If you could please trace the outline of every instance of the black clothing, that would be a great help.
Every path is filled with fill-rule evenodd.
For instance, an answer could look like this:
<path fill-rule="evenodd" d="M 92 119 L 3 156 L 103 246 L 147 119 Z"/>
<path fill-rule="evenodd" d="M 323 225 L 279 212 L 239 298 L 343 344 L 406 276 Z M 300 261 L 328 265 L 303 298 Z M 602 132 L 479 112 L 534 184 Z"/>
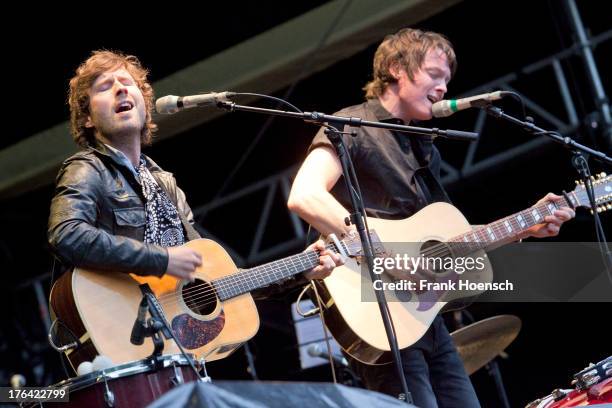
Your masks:
<path fill-rule="evenodd" d="M 349 127 L 345 131 L 357 131 L 357 136 L 344 135 L 343 139 L 354 164 L 368 215 L 378 218 L 394 219 L 405 218 L 412 215 L 430 203 L 437 201 L 449 201 L 439 181 L 441 159 L 431 137 L 391 131 L 384 129 L 368 127 Z M 340 116 L 358 117 L 371 121 L 379 121 L 403 124 L 401 120 L 394 118 L 383 108 L 378 100 L 371 99 L 361 104 L 346 108 L 334 114 Z M 350 200 L 342 179 L 336 183 L 331 193 L 345 208 L 350 209 Z M 309 150 L 322 146 L 333 147 L 321 128 L 314 139 Z"/>

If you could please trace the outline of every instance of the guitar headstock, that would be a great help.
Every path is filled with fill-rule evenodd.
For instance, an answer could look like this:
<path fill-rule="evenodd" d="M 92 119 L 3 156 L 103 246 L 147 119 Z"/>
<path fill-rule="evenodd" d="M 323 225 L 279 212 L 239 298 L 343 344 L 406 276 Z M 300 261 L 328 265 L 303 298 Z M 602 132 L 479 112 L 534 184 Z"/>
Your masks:
<path fill-rule="evenodd" d="M 571 194 L 570 198 L 575 206 L 581 206 L 590 208 L 592 213 L 595 210 L 599 213 L 612 209 L 612 175 L 607 175 L 603 173 L 591 177 L 596 205 L 596 209 L 592 208 L 587 194 L 586 187 L 583 181 L 576 181 L 577 186 Z"/>

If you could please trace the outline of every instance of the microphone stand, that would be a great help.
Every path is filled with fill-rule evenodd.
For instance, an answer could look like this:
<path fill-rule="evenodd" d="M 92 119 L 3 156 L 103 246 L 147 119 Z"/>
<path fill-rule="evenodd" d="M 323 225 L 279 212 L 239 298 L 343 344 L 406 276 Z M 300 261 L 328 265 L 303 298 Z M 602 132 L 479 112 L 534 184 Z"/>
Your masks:
<path fill-rule="evenodd" d="M 163 361 L 161 352 L 163 351 L 164 343 L 161 334 L 167 339 L 173 339 L 184 357 L 187 361 L 199 380 L 203 382 L 212 382 L 206 371 L 205 363 L 200 363 L 204 373 L 204 378 L 195 367 L 192 357 L 186 352 L 181 344 L 175 336 L 173 331 L 164 314 L 163 310 L 151 288 L 146 283 L 138 285 L 143 295 L 141 306 L 147 309 L 151 317 L 148 321 L 146 326 L 139 328 L 144 331 L 144 337 L 151 337 L 154 343 L 154 351 L 149 357 L 157 369 L 163 368 Z M 138 331 L 137 327 L 139 323 L 138 317 L 132 335 L 134 339 L 134 330 Z M 137 341 L 132 344 L 138 344 Z M 177 378 L 177 381 L 182 381 Z"/>
<path fill-rule="evenodd" d="M 134 325 L 130 342 L 135 345 L 142 345 L 145 337 L 151 337 L 154 345 L 154 349 L 152 354 L 148 358 L 153 361 L 158 370 L 163 362 L 160 358 L 164 348 L 164 343 L 162 335 L 167 339 L 172 338 L 169 329 L 164 323 L 165 319 L 159 314 L 156 308 L 152 303 L 148 290 L 142 290 L 143 296 L 139 307 L 151 316 L 147 321 L 140 321 L 140 316 L 138 316 Z"/>
<path fill-rule="evenodd" d="M 509 402 L 505 387 L 503 381 L 500 368 L 498 362 L 497 363 L 498 356 L 496 356 L 486 365 L 487 373 L 493 378 L 499 398 L 501 403 L 504 408 L 510 408 L 511 406 Z"/>
<path fill-rule="evenodd" d="M 519 126 L 524 130 L 536 136 L 544 135 L 550 138 L 554 141 L 564 146 L 572 152 L 572 165 L 576 170 L 583 182 L 589 199 L 595 222 L 597 236 L 605 268 L 612 284 L 612 251 L 607 249 L 607 242 L 602 224 L 597 209 L 597 205 L 595 200 L 591 174 L 588 163 L 588 157 L 591 156 L 603 163 L 608 165 L 612 164 L 612 159 L 604 153 L 590 148 L 579 143 L 568 137 L 564 137 L 557 132 L 553 131 L 547 131 L 537 126 L 532 121 L 524 121 L 504 113 L 502 109 L 492 105 L 489 105 L 484 107 L 488 114 L 494 117 L 503 119 Z"/>
<path fill-rule="evenodd" d="M 551 131 L 547 131 L 537 126 L 533 123 L 529 121 L 524 121 L 504 113 L 502 109 L 492 105 L 488 105 L 484 107 L 487 113 L 494 117 L 503 119 L 512 123 L 518 125 L 528 132 L 534 134 L 535 136 L 544 135 L 549 137 L 554 141 L 563 145 L 574 153 L 590 155 L 591 156 L 605 164 L 612 165 L 612 159 L 604 153 L 590 148 L 579 143 L 578 143 L 569 137 L 563 137 L 557 132 Z M 577 170 L 581 176 L 583 175 L 581 170 Z"/>
<path fill-rule="evenodd" d="M 366 212 L 353 166 L 341 136 L 345 125 L 357 127 L 364 126 L 383 128 L 397 131 L 430 135 L 462 140 L 477 140 L 478 133 L 450 130 L 432 129 L 379 122 L 367 121 L 354 117 L 344 117 L 324 114 L 317 112 L 292 112 L 240 105 L 231 102 L 219 101 L 217 106 L 231 111 L 242 111 L 279 116 L 291 117 L 327 126 L 325 133 L 333 144 L 342 166 L 342 171 L 353 210 L 349 217 L 350 223 L 354 224 L 359 234 L 371 282 L 374 282 L 379 279 L 373 271 L 374 252 L 367 227 Z M 396 368 L 403 392 L 403 399 L 401 394 L 398 398 L 412 404 L 413 400 L 406 382 L 393 323 L 386 298 L 383 291 L 374 290 Z"/>
<path fill-rule="evenodd" d="M 499 355 L 493 358 L 485 367 L 489 376 L 493 379 L 502 408 L 511 408 L 511 407 L 504 384 L 498 362 Z M 453 316 L 455 323 L 456 329 L 460 329 L 467 326 L 464 322 L 464 315 L 468 320 L 469 324 L 475 323 L 475 320 L 471 313 L 466 310 L 453 311 Z"/>
<path fill-rule="evenodd" d="M 257 373 L 253 354 L 250 349 L 249 342 L 250 341 L 246 341 L 244 344 L 244 348 L 245 354 L 247 361 L 247 368 L 246 370 L 253 380 L 255 381 L 259 380 Z"/>
<path fill-rule="evenodd" d="M 222 101 L 217 101 L 217 107 L 225 109 L 231 112 L 240 111 L 278 116 L 290 117 L 317 124 L 322 125 L 326 123 L 333 123 L 340 126 L 347 126 L 359 127 L 363 126 L 388 129 L 403 132 L 416 134 L 429 135 L 453 140 L 470 141 L 474 141 L 478 139 L 478 133 L 447 129 L 427 128 L 372 121 L 367 121 L 357 117 L 345 117 L 325 114 L 318 112 L 294 112 L 241 105 L 232 102 Z"/>

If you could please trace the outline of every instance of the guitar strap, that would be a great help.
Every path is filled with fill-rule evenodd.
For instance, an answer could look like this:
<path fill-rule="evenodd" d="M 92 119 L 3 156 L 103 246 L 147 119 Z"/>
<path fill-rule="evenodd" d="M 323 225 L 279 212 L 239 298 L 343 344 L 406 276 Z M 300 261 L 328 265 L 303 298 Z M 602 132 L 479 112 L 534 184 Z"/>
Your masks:
<path fill-rule="evenodd" d="M 438 179 L 433 174 L 428 166 L 417 169 L 415 173 L 415 179 L 419 188 L 422 193 L 427 204 L 431 204 L 435 202 L 443 202 L 452 203 Z"/>
<path fill-rule="evenodd" d="M 417 137 L 408 136 L 410 137 L 403 136 L 409 141 L 413 155 L 420 167 L 416 170 L 414 176 L 417 186 L 426 202 L 427 205 L 441 201 L 451 203 L 450 199 L 443 188 L 438 178 L 434 176 L 429 165 L 431 158 L 431 148 L 427 154 L 423 147 L 423 143 L 428 143 Z"/>

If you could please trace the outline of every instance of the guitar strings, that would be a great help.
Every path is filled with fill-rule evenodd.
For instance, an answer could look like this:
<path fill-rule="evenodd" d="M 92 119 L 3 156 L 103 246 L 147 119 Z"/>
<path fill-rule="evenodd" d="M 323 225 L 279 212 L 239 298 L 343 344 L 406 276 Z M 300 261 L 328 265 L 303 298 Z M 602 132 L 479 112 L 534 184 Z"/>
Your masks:
<path fill-rule="evenodd" d="M 466 242 L 461 239 L 468 235 L 473 234 L 474 236 L 479 235 L 485 230 L 485 227 L 479 229 L 462 234 L 444 243 L 439 243 L 428 248 L 427 252 L 424 252 L 420 255 L 431 256 L 440 256 L 447 251 L 446 244 L 454 242 L 455 246 L 464 245 L 469 251 L 483 249 L 478 244 L 484 241 L 470 241 Z M 509 216 L 490 225 L 493 232 L 503 236 L 504 231 L 501 225 L 502 223 L 512 216 Z M 548 209 L 543 203 L 534 208 L 537 210 Z M 330 244 L 327 248 L 335 251 L 335 247 Z M 199 285 L 194 285 L 189 288 L 198 289 L 194 286 L 201 286 Z M 256 267 L 245 271 L 253 270 L 261 267 Z M 305 253 L 296 255 L 297 256 L 303 255 Z M 262 265 L 263 268 L 265 265 Z"/>
<path fill-rule="evenodd" d="M 194 308 L 200 308 L 217 302 L 216 292 L 215 288 L 207 288 L 211 284 L 202 283 L 204 284 L 195 285 L 197 288 L 190 287 L 191 296 L 184 295 L 183 300 Z M 446 243 L 441 243 L 433 246 L 422 252 L 422 255 L 430 256 L 435 254 L 440 257 L 444 254 L 450 256 L 452 252 L 449 252 Z M 179 301 L 178 293 L 176 292 L 171 294 L 161 301 L 166 304 L 170 303 L 165 300 L 176 300 L 174 303 Z M 230 283 L 224 287 L 231 286 L 235 286 L 237 285 Z M 203 290 L 198 290 L 203 286 L 208 286 Z M 265 272 L 262 267 L 258 272 Z M 462 241 L 455 244 L 459 244 L 464 246 Z M 468 249 L 473 249 L 469 245 Z M 174 298 L 176 299 L 168 299 L 168 297 Z"/>
<path fill-rule="evenodd" d="M 234 282 L 220 283 L 221 281 L 231 279 L 229 278 L 237 279 L 241 277 L 236 275 L 255 277 L 268 277 L 268 273 L 276 269 L 288 269 L 296 266 L 294 259 L 298 259 L 300 266 L 305 266 L 304 270 L 308 270 L 308 265 L 304 263 L 310 261 L 317 252 L 315 251 L 309 251 L 287 258 L 272 262 L 252 268 L 243 270 L 239 272 L 222 277 L 211 281 L 211 283 L 204 282 L 200 284 L 193 284 L 181 292 L 188 294 L 192 292 L 199 291 L 202 286 L 208 286 L 217 282 L 216 288 L 219 290 L 223 290 L 241 283 L 239 282 Z M 277 264 L 282 261 L 286 263 L 290 262 L 294 265 L 286 265 L 282 268 L 276 268 L 274 264 Z M 162 295 L 158 298 L 161 299 L 174 296 L 174 292 L 169 294 Z M 330 245 L 325 248 L 334 250 L 336 246 Z"/>
<path fill-rule="evenodd" d="M 286 269 L 295 268 L 298 261 L 304 269 L 304 271 L 309 269 L 308 261 L 311 261 L 319 254 L 315 251 L 308 252 L 295 255 L 290 261 L 286 259 L 277 261 L 241 271 L 237 273 L 228 275 L 224 277 L 213 280 L 210 282 L 196 283 L 181 291 L 184 295 L 195 294 L 202 294 L 201 287 L 207 287 L 216 284 L 214 289 L 205 289 L 205 292 L 215 292 L 242 285 L 240 281 L 230 282 L 229 279 L 240 279 L 239 273 L 243 276 L 249 276 L 251 281 L 255 278 L 265 278 L 270 277 L 269 272 L 280 269 Z M 274 267 L 273 263 L 277 263 L 280 261 L 288 262 L 291 261 L 293 265 L 287 265 L 283 268 L 278 268 Z M 157 299 L 162 300 L 175 297 L 177 292 L 160 295 Z M 325 249 L 335 249 L 332 244 Z M 222 283 L 223 279 L 228 283 Z M 297 263 L 293 259 L 298 259 Z M 242 283 L 247 283 L 243 281 Z"/>
<path fill-rule="evenodd" d="M 217 291 L 215 287 L 207 287 L 213 285 L 204 283 L 197 285 L 197 289 L 190 288 L 190 296 L 184 294 L 183 299 L 188 306 L 188 307 L 197 309 L 217 303 Z M 444 255 L 450 256 L 452 254 L 448 249 L 446 243 L 440 243 L 433 246 L 422 252 L 422 255 L 429 256 L 436 255 L 437 257 Z M 166 305 L 180 302 L 178 291 L 167 296 L 162 300 L 160 296 L 160 301 Z M 235 284 L 229 283 L 228 284 L 218 286 L 217 288 L 235 287 Z M 207 286 L 204 290 L 198 290 L 203 286 Z M 459 242 L 455 244 L 463 245 L 463 242 Z M 266 271 L 260 269 L 259 273 Z M 243 293 L 249 292 L 247 290 Z"/>
<path fill-rule="evenodd" d="M 196 285 L 200 288 L 203 286 L 208 286 L 206 288 L 196 293 L 193 293 L 197 290 L 191 290 L 191 295 L 182 297 L 184 303 L 189 304 L 189 308 L 200 308 L 217 302 L 217 294 L 220 289 L 235 288 L 241 289 L 238 285 L 232 284 L 220 285 L 210 288 L 208 287 L 213 285 L 206 283 Z M 175 291 L 175 292 L 161 296 L 157 299 L 165 305 L 172 305 L 180 302 L 181 299 L 179 291 Z M 314 250 L 311 253 L 303 254 L 314 261 L 318 258 L 318 254 Z M 257 271 L 262 277 L 269 277 L 264 269 Z M 249 292 L 249 288 L 244 287 L 245 291 L 241 293 L 237 293 L 235 296 Z M 196 303 L 203 300 L 205 301 L 202 303 Z"/>
<path fill-rule="evenodd" d="M 314 255 L 319 253 L 316 251 L 308 251 L 285 258 L 247 269 L 239 270 L 234 273 L 210 281 L 213 283 L 217 282 L 218 286 L 217 287 L 222 289 L 233 286 L 235 283 L 229 282 L 229 284 L 219 284 L 219 282 L 232 278 L 236 279 L 242 276 L 266 276 L 267 274 L 261 274 L 261 272 L 269 272 L 276 269 L 288 269 L 295 266 L 298 262 L 302 267 L 306 262 L 310 261 L 313 256 Z M 328 245 L 325 249 L 337 252 L 334 245 Z M 191 288 L 196 288 L 202 284 L 195 284 L 190 286 L 190 288 L 185 291 L 189 292 Z M 285 264 L 282 268 L 278 266 L 281 262 Z M 308 270 L 307 266 L 304 270 Z"/>
<path fill-rule="evenodd" d="M 465 242 L 460 239 L 470 234 L 481 235 L 486 228 L 491 228 L 492 231 L 503 236 L 504 229 L 501 225 L 504 221 L 508 221 L 513 216 L 509 216 L 485 227 L 462 234 L 448 241 L 435 244 L 429 247 L 421 253 L 421 256 L 433 256 L 440 257 L 443 255 L 450 256 L 454 255 L 447 246 L 453 246 L 471 251 L 483 249 L 480 245 L 484 242 Z M 210 283 L 195 284 L 182 291 L 184 301 L 189 302 L 192 307 L 199 308 L 217 302 L 217 291 L 232 287 L 240 286 L 240 282 L 230 282 L 213 287 L 214 281 Z M 179 302 L 178 292 L 174 292 L 159 297 L 160 302 L 167 304 L 171 301 Z M 545 205 L 551 202 L 545 202 L 541 204 L 524 211 L 516 214 L 526 215 L 528 210 L 536 210 L 539 215 L 542 209 L 546 210 L 550 214 L 553 212 Z M 271 264 L 264 264 L 264 265 L 250 269 L 245 270 L 245 272 L 250 271 L 252 278 L 253 273 L 265 276 L 266 266 L 271 267 Z M 314 251 L 310 253 L 303 253 L 295 256 L 308 258 L 318 253 Z M 326 248 L 336 251 L 335 246 L 329 244 Z M 234 275 L 229 275 L 224 278 L 233 277 L 238 278 Z M 204 303 L 198 303 L 196 302 L 204 299 Z M 557 207 L 556 203 L 552 202 L 556 209 Z M 207 287 L 203 290 L 199 290 L 203 287 Z"/>
<path fill-rule="evenodd" d="M 223 289 L 229 287 L 235 287 L 236 285 L 231 283 L 210 288 L 208 286 L 212 286 L 211 284 L 203 283 L 201 284 L 191 286 L 189 291 L 192 296 L 183 296 L 184 301 L 194 308 L 200 308 L 217 302 L 217 298 L 216 294 L 217 290 Z M 180 301 L 179 295 L 178 291 L 164 296 L 160 296 L 159 301 L 167 305 L 176 303 Z M 443 252 L 446 251 L 446 246 L 442 244 L 436 246 L 442 247 Z M 307 257 L 313 257 L 311 256 L 317 254 L 313 251 L 312 253 L 307 253 Z M 431 254 L 437 252 L 429 250 L 428 253 Z M 203 290 L 198 290 L 205 286 L 207 287 Z M 266 271 L 260 269 L 259 273 Z M 334 249 L 331 245 L 328 249 Z M 193 286 L 197 286 L 195 290 Z M 243 292 L 244 293 L 249 292 L 247 291 Z"/>
<path fill-rule="evenodd" d="M 275 271 L 282 269 L 289 270 L 293 269 L 298 273 L 301 271 L 308 270 L 312 263 L 318 256 L 313 252 L 310 256 L 301 258 L 299 265 L 294 264 L 281 267 L 275 267 L 271 265 L 266 267 L 258 267 L 244 271 L 249 272 L 240 276 L 235 276 L 243 272 L 238 272 L 238 274 L 231 275 L 208 282 L 196 283 L 182 290 L 183 296 L 186 300 L 190 300 L 199 295 L 213 292 L 215 293 L 234 288 L 239 288 L 248 289 L 249 283 L 253 281 L 258 281 L 262 283 L 266 280 L 272 278 L 277 278 L 274 280 L 281 280 L 283 276 L 277 277 Z M 163 300 L 177 296 L 177 292 L 159 296 Z M 248 280 L 243 278 L 248 276 Z"/>

